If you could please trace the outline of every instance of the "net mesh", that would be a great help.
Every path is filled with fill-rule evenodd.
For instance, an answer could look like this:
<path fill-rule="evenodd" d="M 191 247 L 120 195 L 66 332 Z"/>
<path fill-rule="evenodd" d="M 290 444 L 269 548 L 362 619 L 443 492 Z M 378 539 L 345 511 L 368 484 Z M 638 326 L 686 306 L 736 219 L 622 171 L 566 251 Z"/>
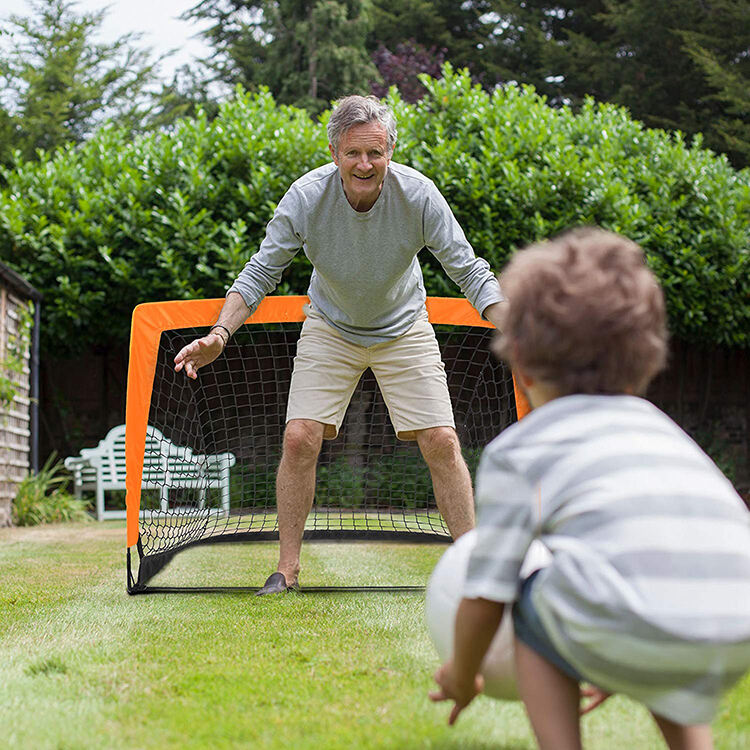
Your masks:
<path fill-rule="evenodd" d="M 179 550 L 204 542 L 278 538 L 275 493 L 275 475 L 280 457 L 290 379 L 301 323 L 246 325 L 236 332 L 220 359 L 202 369 L 196 381 L 174 371 L 173 357 L 185 344 L 207 333 L 207 327 L 164 331 L 161 336 L 149 413 L 139 524 L 140 586 Z M 436 507 L 430 475 L 416 443 L 397 440 L 373 374 L 367 370 L 356 389 L 337 439 L 324 441 L 318 464 L 315 501 L 305 528 L 305 539 L 370 539 L 422 541 L 450 541 L 449 533 Z M 461 445 L 473 477 L 482 448 L 517 417 L 511 372 L 489 354 L 490 328 L 436 325 Z"/>

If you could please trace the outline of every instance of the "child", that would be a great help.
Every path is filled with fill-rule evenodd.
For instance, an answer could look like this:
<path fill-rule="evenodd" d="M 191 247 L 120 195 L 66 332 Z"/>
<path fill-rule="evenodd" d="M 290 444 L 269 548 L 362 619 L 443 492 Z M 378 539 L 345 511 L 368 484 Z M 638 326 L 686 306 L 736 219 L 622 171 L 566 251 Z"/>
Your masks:
<path fill-rule="evenodd" d="M 579 682 L 595 686 L 582 694 L 596 696 L 589 708 L 618 691 L 646 704 L 671 748 L 712 748 L 710 723 L 722 693 L 750 668 L 750 515 L 732 486 L 697 445 L 664 414 L 639 396 L 665 363 L 667 346 L 663 295 L 638 246 L 624 238 L 598 229 L 574 231 L 516 254 L 500 281 L 507 300 L 505 321 L 493 349 L 511 365 L 534 411 L 496 438 L 485 451 L 477 473 L 478 540 L 472 555 L 457 616 L 453 658 L 434 675 L 439 687 L 432 700 L 454 700 L 450 724 L 482 688 L 478 669 L 507 603 L 512 603 L 519 689 L 540 748 L 580 748 Z M 527 547 L 538 536 L 552 551 L 552 564 L 519 583 L 518 575 Z"/>

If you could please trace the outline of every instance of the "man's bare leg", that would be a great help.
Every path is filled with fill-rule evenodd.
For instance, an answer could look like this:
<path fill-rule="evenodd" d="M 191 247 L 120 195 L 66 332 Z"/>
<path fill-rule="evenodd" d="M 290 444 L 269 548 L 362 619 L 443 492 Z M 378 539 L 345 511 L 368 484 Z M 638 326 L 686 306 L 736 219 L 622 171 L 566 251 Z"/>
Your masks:
<path fill-rule="evenodd" d="M 437 505 L 454 540 L 474 527 L 475 523 L 473 493 L 470 474 L 462 455 L 457 434 L 452 427 L 435 427 L 416 432 L 417 442 L 430 471 Z"/>
<path fill-rule="evenodd" d="M 581 746 L 579 718 L 579 684 L 558 669 L 517 638 L 514 639 L 514 652 L 519 691 L 531 724 L 541 750 L 580 750 Z"/>
<path fill-rule="evenodd" d="M 710 725 L 681 725 L 651 712 L 670 750 L 713 750 L 712 732 Z"/>
<path fill-rule="evenodd" d="M 302 539 L 305 523 L 311 509 L 315 493 L 316 467 L 323 439 L 324 425 L 316 420 L 294 419 L 288 422 L 285 430 L 281 462 L 278 469 L 276 484 L 277 504 L 280 545 L 278 571 L 286 577 L 287 586 L 296 583 L 299 574 Z"/>

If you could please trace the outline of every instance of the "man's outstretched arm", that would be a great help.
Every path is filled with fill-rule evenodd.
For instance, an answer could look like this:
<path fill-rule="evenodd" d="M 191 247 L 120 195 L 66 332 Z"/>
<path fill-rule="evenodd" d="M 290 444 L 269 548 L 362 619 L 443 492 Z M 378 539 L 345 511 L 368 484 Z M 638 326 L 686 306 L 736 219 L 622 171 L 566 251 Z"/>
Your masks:
<path fill-rule="evenodd" d="M 239 328 L 249 315 L 250 310 L 239 293 L 235 292 L 230 292 L 227 297 L 214 328 L 205 336 L 195 340 L 181 349 L 174 359 L 176 372 L 185 371 L 186 375 L 193 379 L 197 379 L 198 369 L 212 362 L 222 353 L 232 334 Z"/>
<path fill-rule="evenodd" d="M 483 310 L 483 316 L 488 320 L 500 331 L 503 323 L 504 307 L 508 303 L 504 301 L 496 302 L 489 305 Z"/>

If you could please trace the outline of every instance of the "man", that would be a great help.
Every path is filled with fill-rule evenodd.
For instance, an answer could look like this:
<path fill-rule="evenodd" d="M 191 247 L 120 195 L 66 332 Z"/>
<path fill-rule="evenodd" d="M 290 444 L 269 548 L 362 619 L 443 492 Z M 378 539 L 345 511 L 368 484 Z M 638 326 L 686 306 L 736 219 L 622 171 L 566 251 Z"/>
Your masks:
<path fill-rule="evenodd" d="M 424 283 L 416 255 L 426 246 L 479 312 L 492 322 L 498 321 L 502 294 L 487 262 L 476 257 L 443 197 L 430 180 L 411 168 L 391 162 L 396 140 L 396 126 L 391 110 L 373 97 L 350 96 L 339 102 L 328 123 L 329 148 L 334 162 L 313 170 L 295 181 L 278 205 L 258 252 L 252 257 L 229 290 L 217 322 L 208 335 L 184 347 L 175 358 L 175 369 L 195 379 L 198 369 L 218 358 L 231 336 L 279 282 L 283 272 L 301 247 L 313 265 L 305 323 L 299 340 L 290 389 L 282 456 L 277 477 L 277 502 L 280 545 L 279 567 L 257 594 L 279 593 L 297 587 L 303 530 L 314 499 L 316 466 L 323 439 L 335 438 L 360 375 L 370 366 L 376 376 L 398 438 L 417 441 L 431 473 L 437 505 L 454 540 L 474 526 L 472 483 L 460 451 L 445 374 L 434 333 L 426 317 Z"/>

